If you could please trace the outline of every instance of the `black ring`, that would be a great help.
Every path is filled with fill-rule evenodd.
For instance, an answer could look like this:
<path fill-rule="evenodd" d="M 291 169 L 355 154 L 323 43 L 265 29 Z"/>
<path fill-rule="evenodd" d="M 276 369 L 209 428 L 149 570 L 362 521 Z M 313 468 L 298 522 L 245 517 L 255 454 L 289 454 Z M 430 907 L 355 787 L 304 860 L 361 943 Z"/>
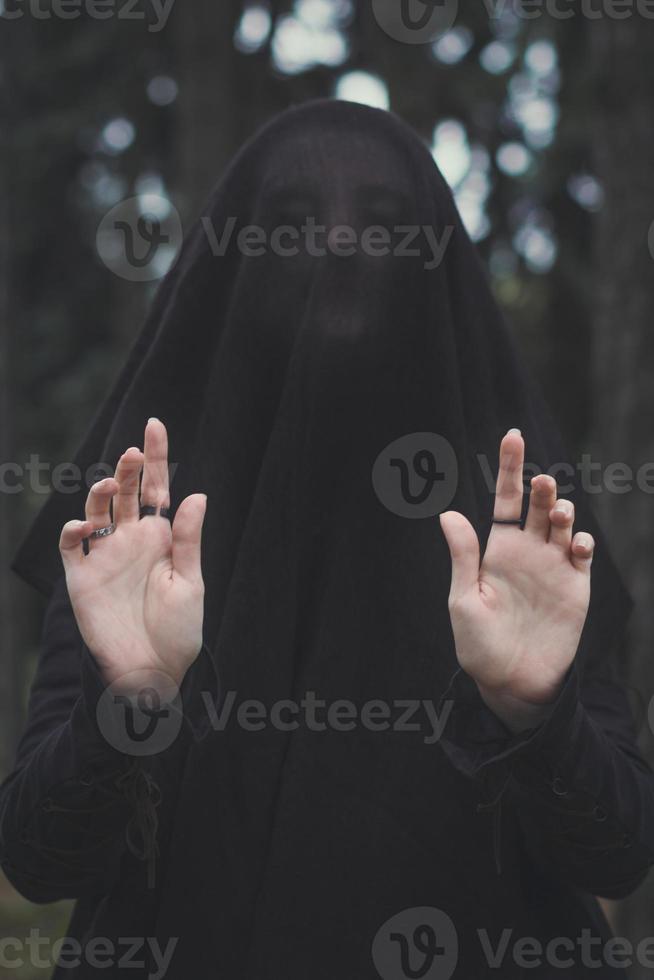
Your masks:
<path fill-rule="evenodd" d="M 523 523 L 522 519 L 501 519 L 493 518 L 492 521 L 493 524 L 512 525 L 522 525 Z"/>
<path fill-rule="evenodd" d="M 155 505 L 141 505 L 139 509 L 139 518 L 141 519 L 147 516 L 160 516 L 166 519 L 170 520 L 170 508 L 166 507 L 157 508 Z"/>

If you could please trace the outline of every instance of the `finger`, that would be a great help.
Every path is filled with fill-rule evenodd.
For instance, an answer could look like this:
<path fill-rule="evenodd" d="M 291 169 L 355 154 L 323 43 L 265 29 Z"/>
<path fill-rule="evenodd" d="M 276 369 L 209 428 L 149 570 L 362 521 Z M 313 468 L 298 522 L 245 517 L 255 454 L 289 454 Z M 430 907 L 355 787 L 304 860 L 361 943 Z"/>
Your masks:
<path fill-rule="evenodd" d="M 144 457 L 142 452 L 137 447 L 132 447 L 121 456 L 116 467 L 115 478 L 120 486 L 114 501 L 114 520 L 118 523 L 136 522 L 139 518 L 139 479 Z"/>
<path fill-rule="evenodd" d="M 550 530 L 549 541 L 554 544 L 568 551 L 571 545 L 572 537 L 572 530 L 574 522 L 575 510 L 574 506 L 571 501 L 561 498 L 556 503 L 550 513 Z"/>
<path fill-rule="evenodd" d="M 440 522 L 449 548 L 452 564 L 452 576 L 450 592 L 450 601 L 458 598 L 470 589 L 477 586 L 479 577 L 480 555 L 479 543 L 476 532 L 468 520 L 458 512 L 451 511 L 440 514 Z"/>
<path fill-rule="evenodd" d="M 172 552 L 173 574 L 179 574 L 186 580 L 190 582 L 202 582 L 201 555 L 201 544 L 202 528 L 205 515 L 207 498 L 205 494 L 193 494 L 183 500 L 177 510 L 172 527 Z"/>
<path fill-rule="evenodd" d="M 118 484 L 115 478 L 110 477 L 99 481 L 92 485 L 87 498 L 85 509 L 86 520 L 92 524 L 94 529 L 107 526 L 111 523 L 111 502 L 118 489 Z"/>
<path fill-rule="evenodd" d="M 498 477 L 495 496 L 494 519 L 499 520 L 517 520 L 521 517 L 523 497 L 523 479 L 524 443 L 519 429 L 510 429 L 501 442 L 500 451 Z"/>
<path fill-rule="evenodd" d="M 547 541 L 550 531 L 550 513 L 557 500 L 557 485 L 554 478 L 545 474 L 540 474 L 532 479 L 528 511 L 525 526 L 525 531 Z"/>
<path fill-rule="evenodd" d="M 590 572 L 595 546 L 595 542 L 592 536 L 586 532 L 579 532 L 574 535 L 571 546 L 571 560 L 573 565 L 577 568 L 582 571 Z"/>
<path fill-rule="evenodd" d="M 73 520 L 68 522 L 63 526 L 60 538 L 59 545 L 60 551 L 65 568 L 71 564 L 84 559 L 84 555 L 82 549 L 82 542 L 91 532 L 94 528 L 90 521 Z"/>
<path fill-rule="evenodd" d="M 150 418 L 145 429 L 143 475 L 140 500 L 143 505 L 149 505 L 157 507 L 169 507 L 168 448 L 168 441 L 166 428 L 160 420 L 155 418 Z"/>

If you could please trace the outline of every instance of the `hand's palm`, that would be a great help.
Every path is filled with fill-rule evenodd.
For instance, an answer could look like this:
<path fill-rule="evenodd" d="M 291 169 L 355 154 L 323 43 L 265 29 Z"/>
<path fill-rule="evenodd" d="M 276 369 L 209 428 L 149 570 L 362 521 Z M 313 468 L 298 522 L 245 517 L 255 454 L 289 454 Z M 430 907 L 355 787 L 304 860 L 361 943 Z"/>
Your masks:
<path fill-rule="evenodd" d="M 538 704 L 553 699 L 576 651 L 587 612 L 590 592 L 589 568 L 593 542 L 588 535 L 579 535 L 572 541 L 573 507 L 568 501 L 561 501 L 556 508 L 556 483 L 544 475 L 533 480 L 529 512 L 524 530 L 516 523 L 494 523 L 480 568 L 477 536 L 465 518 L 452 512 L 441 518 L 453 558 L 453 581 L 449 602 L 459 664 L 485 689 L 507 691 L 513 698 Z M 503 442 L 495 515 L 501 521 L 518 521 L 522 504 L 522 468 L 523 446 L 520 434 L 510 433 Z"/>
<path fill-rule="evenodd" d="M 202 644 L 203 587 L 200 566 L 200 535 L 205 499 L 199 496 L 188 497 L 180 506 L 173 526 L 158 514 L 139 520 L 138 479 L 142 461 L 140 452 L 131 449 L 120 459 L 115 478 L 102 481 L 92 488 L 87 505 L 87 522 L 71 522 L 62 532 L 62 546 L 69 594 L 83 638 L 96 659 L 108 683 L 136 672 L 161 671 L 178 684 Z M 167 507 L 167 451 L 164 425 L 155 421 L 146 429 L 146 450 L 142 500 Z M 92 529 L 110 524 L 109 501 L 114 498 L 115 533 L 93 542 L 89 555 L 82 556 L 81 541 Z"/>

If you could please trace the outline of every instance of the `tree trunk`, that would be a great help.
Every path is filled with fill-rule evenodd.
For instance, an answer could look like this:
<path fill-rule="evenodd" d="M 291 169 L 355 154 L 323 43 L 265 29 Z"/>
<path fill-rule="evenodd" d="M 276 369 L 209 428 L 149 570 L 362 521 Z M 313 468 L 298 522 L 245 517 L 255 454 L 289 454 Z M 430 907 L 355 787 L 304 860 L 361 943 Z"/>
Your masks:
<path fill-rule="evenodd" d="M 233 38 L 243 9 L 242 0 L 196 0 L 193 4 L 180 4 L 175 7 L 173 29 L 175 70 L 180 86 L 178 105 L 177 138 L 178 201 L 184 218 L 194 218 L 240 145 L 269 114 L 285 105 L 285 100 L 279 92 L 279 82 L 271 76 L 268 45 L 256 54 L 243 54 L 235 50 Z"/>

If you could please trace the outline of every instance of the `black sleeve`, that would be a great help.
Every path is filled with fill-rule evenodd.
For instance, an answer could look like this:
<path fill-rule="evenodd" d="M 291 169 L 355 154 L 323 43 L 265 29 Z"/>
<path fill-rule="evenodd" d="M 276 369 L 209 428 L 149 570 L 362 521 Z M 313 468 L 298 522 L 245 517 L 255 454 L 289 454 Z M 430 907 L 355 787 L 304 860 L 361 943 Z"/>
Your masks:
<path fill-rule="evenodd" d="M 624 691 L 618 681 L 591 674 L 583 675 L 576 661 L 547 719 L 538 727 L 513 736 L 483 701 L 473 680 L 462 671 L 456 673 L 441 703 L 442 710 L 449 701 L 452 706 L 441 745 L 458 771 L 479 782 L 486 801 L 480 808 L 494 810 L 496 858 L 501 867 L 500 815 L 502 806 L 511 807 L 519 820 L 528 853 L 545 873 L 593 895 L 609 898 L 623 898 L 641 883 L 654 860 L 654 775 L 637 750 L 633 717 Z"/>
<path fill-rule="evenodd" d="M 63 578 L 56 587 L 46 612 L 40 658 L 30 695 L 27 724 L 17 752 L 14 769 L 0 787 L 0 864 L 11 882 L 29 901 L 42 902 L 106 893 L 119 873 L 121 858 L 128 847 L 134 855 L 151 860 L 156 849 L 156 808 L 161 802 L 161 785 L 170 785 L 171 773 L 178 773 L 189 744 L 204 737 L 211 726 L 202 694 L 207 691 L 214 702 L 218 696 L 218 682 L 210 653 L 204 648 L 184 679 L 177 702 L 149 713 L 155 723 L 163 716 L 164 725 L 149 741 L 135 736 L 135 722 L 126 733 L 125 723 L 128 713 L 124 704 L 116 704 L 79 632 Z M 143 724 L 136 735 L 144 735 Z"/>

